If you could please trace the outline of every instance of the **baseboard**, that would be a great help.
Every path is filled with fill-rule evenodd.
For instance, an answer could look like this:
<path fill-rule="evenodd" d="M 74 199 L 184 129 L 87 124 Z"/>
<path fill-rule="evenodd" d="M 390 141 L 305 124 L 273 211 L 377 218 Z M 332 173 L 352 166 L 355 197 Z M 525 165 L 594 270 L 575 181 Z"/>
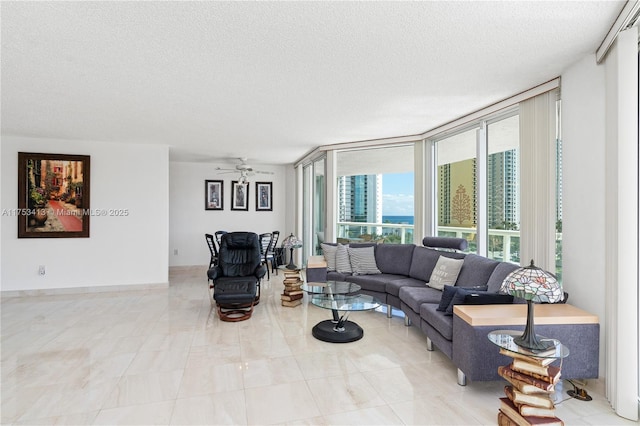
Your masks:
<path fill-rule="evenodd" d="M 174 266 L 169 266 L 169 272 L 173 272 L 186 271 L 197 269 L 202 269 L 207 270 L 209 266 L 205 265 L 178 265 Z"/>
<path fill-rule="evenodd" d="M 164 283 L 156 283 L 121 285 L 105 286 L 74 287 L 70 288 L 37 289 L 25 290 L 16 290 L 0 291 L 0 297 L 4 298 L 19 297 L 49 296 L 60 295 L 87 294 L 96 293 L 134 291 L 148 290 L 165 289 L 169 287 L 169 282 Z"/>

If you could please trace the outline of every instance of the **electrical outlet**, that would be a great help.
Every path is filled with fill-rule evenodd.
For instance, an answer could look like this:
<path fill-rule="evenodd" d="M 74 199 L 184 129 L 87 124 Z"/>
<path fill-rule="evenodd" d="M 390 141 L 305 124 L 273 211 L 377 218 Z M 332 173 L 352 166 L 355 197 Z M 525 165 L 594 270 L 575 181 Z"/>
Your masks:
<path fill-rule="evenodd" d="M 178 255 L 178 249 L 174 249 L 174 255 Z"/>
<path fill-rule="evenodd" d="M 46 273 L 45 265 L 39 265 L 38 272 L 39 275 L 45 275 Z"/>

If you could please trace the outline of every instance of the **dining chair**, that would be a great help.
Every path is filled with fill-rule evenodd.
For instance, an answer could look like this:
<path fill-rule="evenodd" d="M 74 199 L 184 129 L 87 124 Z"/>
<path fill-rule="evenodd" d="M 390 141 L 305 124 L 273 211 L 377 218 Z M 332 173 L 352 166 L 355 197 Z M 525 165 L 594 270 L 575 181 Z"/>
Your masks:
<path fill-rule="evenodd" d="M 220 251 L 220 247 L 221 239 L 224 234 L 228 233 L 227 231 L 219 230 L 214 233 L 217 246 L 217 250 L 218 252 Z"/>
<path fill-rule="evenodd" d="M 205 233 L 205 237 L 210 253 L 210 261 L 208 269 L 215 267 L 218 263 L 218 250 L 215 243 L 214 236 L 211 234 Z M 208 277 L 209 289 L 212 297 L 213 295 L 214 282 Z"/>
<path fill-rule="evenodd" d="M 268 264 L 269 260 L 269 253 L 271 249 L 272 237 L 272 233 L 263 233 L 259 235 L 260 249 L 261 263 L 267 267 L 267 278 L 269 281 L 270 276 Z"/>
<path fill-rule="evenodd" d="M 208 247 L 210 251 L 210 258 L 209 269 L 216 265 L 218 260 L 218 249 L 215 242 L 214 237 L 212 234 L 207 234 L 206 232 L 205 237 Z"/>
<path fill-rule="evenodd" d="M 277 244 L 279 239 L 280 231 L 272 231 L 272 240 L 270 246 L 269 252 L 267 254 L 267 258 L 271 263 L 272 273 L 274 270 L 277 276 L 278 273 L 278 268 L 283 262 L 280 261 L 281 254 L 279 254 L 277 248 Z"/>

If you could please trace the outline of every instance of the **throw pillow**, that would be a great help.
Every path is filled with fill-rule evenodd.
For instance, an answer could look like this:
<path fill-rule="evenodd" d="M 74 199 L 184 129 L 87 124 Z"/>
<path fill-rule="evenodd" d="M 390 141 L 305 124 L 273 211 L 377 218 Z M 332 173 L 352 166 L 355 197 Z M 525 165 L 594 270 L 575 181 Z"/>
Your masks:
<path fill-rule="evenodd" d="M 337 246 L 323 243 L 322 242 L 321 247 L 324 258 L 327 264 L 327 271 L 336 271 L 336 256 Z"/>
<path fill-rule="evenodd" d="M 349 255 L 348 249 L 348 245 L 344 245 L 339 243 L 337 244 L 336 259 L 336 271 L 340 273 L 348 274 L 352 273 L 352 270 Z"/>
<path fill-rule="evenodd" d="M 443 289 L 441 299 L 438 308 L 435 309 L 438 311 L 445 312 L 456 293 L 458 288 L 454 286 L 445 285 Z"/>
<path fill-rule="evenodd" d="M 354 275 L 358 275 L 381 274 L 381 271 L 377 268 L 374 251 L 376 249 L 372 246 L 368 247 L 358 248 L 349 247 L 349 256 L 351 260 L 351 267 Z"/>
<path fill-rule="evenodd" d="M 451 300 L 450 303 L 445 312 L 445 315 L 449 315 L 449 316 L 453 315 L 453 306 L 459 304 L 465 304 L 465 299 L 468 295 L 473 294 L 487 290 L 487 286 L 479 286 L 472 288 L 461 287 L 457 287 L 456 293 Z"/>
<path fill-rule="evenodd" d="M 443 291 L 444 285 L 454 286 L 460 271 L 463 265 L 464 259 L 454 259 L 443 256 L 440 256 L 433 270 L 427 285 L 432 288 Z"/>

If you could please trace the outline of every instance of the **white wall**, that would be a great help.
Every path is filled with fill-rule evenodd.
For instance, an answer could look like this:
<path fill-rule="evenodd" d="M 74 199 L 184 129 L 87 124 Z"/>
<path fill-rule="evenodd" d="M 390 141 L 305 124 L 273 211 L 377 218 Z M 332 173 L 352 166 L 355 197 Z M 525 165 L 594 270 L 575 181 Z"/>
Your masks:
<path fill-rule="evenodd" d="M 168 280 L 168 150 L 168 146 L 45 139 L 3 136 L 1 150 L 2 191 L 1 196 L 2 209 L 17 209 L 17 151 L 32 152 L 91 155 L 91 209 L 129 209 L 129 216 L 93 216 L 90 220 L 90 238 L 17 238 L 17 218 L 13 216 L 1 216 L 1 291 L 148 284 L 166 284 Z M 46 265 L 46 275 L 38 276 L 38 265 Z"/>
<path fill-rule="evenodd" d="M 294 216 L 287 206 L 294 197 L 288 197 L 286 181 L 287 171 L 285 166 L 271 166 L 261 165 L 255 169 L 274 172 L 274 175 L 260 174 L 250 177 L 248 211 L 231 211 L 231 182 L 239 179 L 237 174 L 222 174 L 214 169 L 218 166 L 228 168 L 229 164 L 170 162 L 170 174 L 169 245 L 168 250 L 170 266 L 208 265 L 210 256 L 205 240 L 204 233 L 213 233 L 218 230 L 235 231 L 248 231 L 260 234 L 277 230 L 281 232 L 280 241 L 291 232 L 295 232 L 291 220 Z M 223 180 L 224 210 L 205 210 L 205 180 Z M 255 182 L 273 182 L 272 211 L 255 211 Z"/>
<path fill-rule="evenodd" d="M 605 68 L 596 64 L 595 55 L 589 55 L 568 69 L 562 76 L 562 94 L 563 186 L 563 286 L 569 294 L 569 303 L 598 315 L 600 322 L 600 375 L 604 375 L 605 313 L 605 103 Z"/>

